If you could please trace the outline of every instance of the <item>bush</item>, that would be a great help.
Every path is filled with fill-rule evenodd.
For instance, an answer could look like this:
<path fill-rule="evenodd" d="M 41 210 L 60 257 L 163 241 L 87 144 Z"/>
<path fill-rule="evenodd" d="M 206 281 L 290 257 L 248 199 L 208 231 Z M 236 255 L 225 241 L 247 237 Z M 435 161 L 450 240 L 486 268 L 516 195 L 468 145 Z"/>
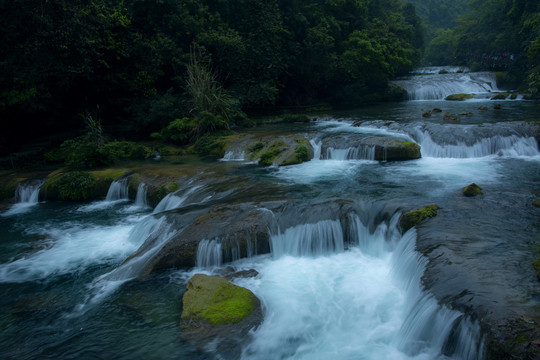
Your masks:
<path fill-rule="evenodd" d="M 309 149 L 305 145 L 301 145 L 295 149 L 295 155 L 297 160 L 301 162 L 307 161 L 311 160 L 310 159 Z"/>
<path fill-rule="evenodd" d="M 84 200 L 90 197 L 94 184 L 95 177 L 91 173 L 80 171 L 76 171 L 67 173 L 61 177 L 58 181 L 58 187 L 60 198 L 66 200 L 70 200 L 77 201 Z"/>
<path fill-rule="evenodd" d="M 188 144 L 192 133 L 195 126 L 193 119 L 185 117 L 180 119 L 177 119 L 171 122 L 158 133 L 151 134 L 151 137 L 165 141 L 175 143 L 181 145 Z"/>
<path fill-rule="evenodd" d="M 133 142 L 123 141 L 115 141 L 106 144 L 102 147 L 98 148 L 97 152 L 100 156 L 99 158 L 99 162 L 108 165 L 112 165 L 120 160 L 129 159 L 142 159 L 147 158 L 153 155 L 153 151 L 149 148 L 145 146 Z"/>
<path fill-rule="evenodd" d="M 306 123 L 310 122 L 310 118 L 307 115 L 303 114 L 288 114 L 283 117 L 283 121 L 288 123 L 299 122 Z"/>

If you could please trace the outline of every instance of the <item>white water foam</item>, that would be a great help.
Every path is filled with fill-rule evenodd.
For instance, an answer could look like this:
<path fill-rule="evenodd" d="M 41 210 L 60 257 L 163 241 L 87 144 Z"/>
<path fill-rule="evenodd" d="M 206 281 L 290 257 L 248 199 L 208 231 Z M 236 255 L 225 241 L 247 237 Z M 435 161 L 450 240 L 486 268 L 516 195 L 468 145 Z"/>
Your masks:
<path fill-rule="evenodd" d="M 256 268 L 259 273 L 258 278 L 236 279 L 236 283 L 250 289 L 261 299 L 265 312 L 264 322 L 252 335 L 252 342 L 243 349 L 242 359 L 358 359 L 443 359 L 476 359 L 481 353 L 480 329 L 473 323 L 466 321 L 460 313 L 439 306 L 429 293 L 422 290 L 419 275 L 423 274 L 424 262 L 414 250 L 416 234 L 413 230 L 400 240 L 400 246 L 394 251 L 385 251 L 377 256 L 367 255 L 359 248 L 317 257 L 284 255 L 252 263 L 245 259 L 243 266 Z M 279 239 L 298 243 L 296 230 Z M 371 235 L 375 241 L 385 242 L 385 236 Z M 325 226 L 333 229 L 335 223 L 329 222 Z M 452 351 L 455 345 L 459 351 Z"/>
<path fill-rule="evenodd" d="M 219 161 L 236 161 L 241 162 L 245 161 L 245 152 L 241 150 L 233 150 L 225 152 L 224 157 Z"/>
<path fill-rule="evenodd" d="M 139 217 L 129 217 L 124 222 L 111 226 L 93 226 L 68 223 L 62 228 L 44 229 L 48 239 L 41 244 L 43 248 L 20 258 L 14 260 L 8 263 L 0 264 L 0 282 L 22 282 L 39 280 L 54 276 L 80 271 L 93 264 L 105 264 L 118 261 L 134 251 L 138 245 L 132 243 L 129 239 L 129 235 Z"/>
<path fill-rule="evenodd" d="M 183 189 L 169 194 L 162 199 L 154 209 L 153 213 L 157 213 L 178 208 L 179 207 L 184 204 L 191 194 L 192 194 L 197 190 L 203 186 L 198 185 L 187 189 Z"/>

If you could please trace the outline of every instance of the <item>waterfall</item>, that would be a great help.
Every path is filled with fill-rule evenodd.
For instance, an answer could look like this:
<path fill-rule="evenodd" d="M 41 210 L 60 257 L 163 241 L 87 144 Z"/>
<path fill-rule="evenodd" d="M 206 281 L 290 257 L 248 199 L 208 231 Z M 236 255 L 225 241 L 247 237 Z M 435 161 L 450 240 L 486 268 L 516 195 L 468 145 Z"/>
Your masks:
<path fill-rule="evenodd" d="M 421 281 L 428 260 L 415 250 L 416 230 L 413 228 L 405 234 L 394 251 L 392 257 L 393 266 L 392 271 L 394 276 L 400 279 L 404 283 L 407 296 L 405 303 L 406 317 L 399 331 L 400 336 L 396 338 L 395 345 L 407 354 L 413 356 L 419 353 L 429 352 L 435 357 L 443 356 L 456 359 L 477 359 L 482 357 L 484 350 L 483 346 L 484 342 L 479 324 L 457 311 L 452 310 L 444 306 L 439 305 L 436 299 L 422 288 Z"/>
<path fill-rule="evenodd" d="M 313 160 L 317 160 L 321 159 L 321 152 L 322 142 L 321 140 L 317 140 L 313 139 L 311 140 L 310 141 L 310 145 L 311 144 L 313 148 L 314 154 Z"/>
<path fill-rule="evenodd" d="M 458 141 L 454 144 L 440 144 L 436 143 L 428 132 L 421 132 L 418 137 L 421 148 L 422 157 L 447 158 L 471 158 L 484 157 L 494 155 L 509 157 L 530 156 L 535 156 L 540 155 L 537 142 L 534 137 L 526 137 L 515 135 L 504 136 L 500 135 L 477 139 L 474 143 L 469 145 L 464 141 Z"/>
<path fill-rule="evenodd" d="M 38 182 L 40 183 L 35 183 L 19 184 L 16 189 L 15 194 L 15 199 L 17 203 L 21 203 L 34 204 L 38 203 L 40 189 L 43 182 Z"/>
<path fill-rule="evenodd" d="M 11 206 L 11 208 L 1 214 L 1 216 L 7 216 L 24 213 L 30 210 L 34 206 L 38 203 L 39 199 L 39 195 L 40 189 L 44 182 L 30 182 L 26 183 L 19 183 L 15 191 L 15 199 L 16 203 Z"/>
<path fill-rule="evenodd" d="M 442 100 L 447 96 L 452 94 L 465 93 L 469 94 L 488 93 L 492 91 L 498 91 L 495 74 L 491 72 L 481 72 L 477 73 L 464 73 L 426 74 L 417 76 L 413 76 L 407 80 L 399 80 L 392 82 L 396 85 L 401 87 L 407 91 L 410 100 Z"/>
<path fill-rule="evenodd" d="M 138 188 L 135 201 L 135 206 L 143 209 L 149 207 L 147 201 L 147 188 L 146 184 L 142 183 L 140 183 L 138 187 Z"/>
<path fill-rule="evenodd" d="M 129 178 L 125 177 L 124 178 L 118 179 L 113 181 L 110 186 L 105 200 L 108 201 L 128 200 L 128 186 Z"/>
<path fill-rule="evenodd" d="M 355 147 L 350 147 L 346 149 L 337 149 L 330 147 L 326 149 L 326 153 L 323 158 L 325 159 L 340 160 L 375 160 L 375 146 L 365 145 Z"/>
<path fill-rule="evenodd" d="M 274 358 L 315 359 L 344 358 L 380 359 L 384 358 L 401 359 L 441 359 L 470 360 L 482 358 L 484 341 L 479 324 L 463 314 L 438 303 L 432 295 L 423 288 L 421 280 L 427 260 L 415 251 L 416 233 L 414 228 L 402 236 L 396 228 L 400 213 L 395 215 L 388 221 L 377 224 L 373 233 L 352 213 L 349 217 L 348 238 L 359 245 L 343 251 L 342 227 L 338 221 L 327 220 L 293 227 L 271 238 L 274 257 L 256 268 L 260 276 L 258 280 L 237 280 L 241 286 L 250 287 L 265 305 L 266 313 L 265 320 L 253 334 L 253 340 L 243 350 L 242 359 Z M 318 258 L 304 255 L 326 254 Z"/>
<path fill-rule="evenodd" d="M 223 264 L 223 258 L 221 242 L 219 239 L 211 240 L 210 241 L 205 239 L 199 243 L 197 251 L 196 266 L 205 268 L 206 267 L 210 267 L 219 266 Z"/>
<path fill-rule="evenodd" d="M 180 190 L 169 194 L 162 199 L 154 209 L 153 213 L 158 213 L 164 211 L 175 209 L 179 207 L 184 204 L 190 195 L 192 194 L 197 190 L 203 186 L 199 185 L 198 186 L 194 186 L 185 190 Z"/>
<path fill-rule="evenodd" d="M 225 151 L 224 157 L 221 159 L 219 160 L 224 161 L 245 161 L 245 152 L 240 150 L 231 150 L 226 152 Z"/>
<path fill-rule="evenodd" d="M 336 252 L 340 252 L 344 250 L 343 228 L 338 220 L 324 220 L 314 224 L 304 224 L 289 228 L 283 233 L 279 232 L 271 237 L 270 241 L 272 254 L 276 258 L 286 255 L 299 256 L 320 256 Z"/>

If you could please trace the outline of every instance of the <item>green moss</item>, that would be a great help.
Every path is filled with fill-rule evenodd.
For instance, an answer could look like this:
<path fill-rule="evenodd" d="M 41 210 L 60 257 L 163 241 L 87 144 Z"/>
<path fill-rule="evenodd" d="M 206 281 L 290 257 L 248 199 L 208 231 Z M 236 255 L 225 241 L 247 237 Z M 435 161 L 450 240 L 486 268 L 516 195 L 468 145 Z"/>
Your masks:
<path fill-rule="evenodd" d="M 533 268 L 534 268 L 537 279 L 540 280 L 540 244 L 539 244 L 536 249 L 536 253 L 537 257 L 533 263 Z"/>
<path fill-rule="evenodd" d="M 174 192 L 178 190 L 179 189 L 179 185 L 177 183 L 173 182 L 169 182 L 166 187 L 166 190 L 169 192 Z"/>
<path fill-rule="evenodd" d="M 499 93 L 497 94 L 492 97 L 491 96 L 491 100 L 502 100 L 506 99 L 509 95 L 508 93 Z"/>
<path fill-rule="evenodd" d="M 474 183 L 471 184 L 463 188 L 462 192 L 464 196 L 470 197 L 483 194 L 482 191 L 481 187 Z"/>
<path fill-rule="evenodd" d="M 249 146 L 249 150 L 252 152 L 256 152 L 264 148 L 264 144 L 262 142 L 258 141 Z"/>
<path fill-rule="evenodd" d="M 82 171 L 74 171 L 65 174 L 59 179 L 57 183 L 59 195 L 61 199 L 66 200 L 78 201 L 87 199 L 91 196 L 95 183 L 95 177 L 91 173 Z"/>
<path fill-rule="evenodd" d="M 440 208 L 434 204 L 433 205 L 429 205 L 421 209 L 416 210 L 408 212 L 402 215 L 400 219 L 400 226 L 403 232 L 407 231 L 414 226 L 415 226 L 425 219 L 433 217 L 437 215 L 437 210 Z"/>
<path fill-rule="evenodd" d="M 395 140 L 388 144 L 387 151 L 387 160 L 400 160 L 417 159 L 421 157 L 421 149 L 419 145 L 413 142 Z"/>
<path fill-rule="evenodd" d="M 272 165 L 277 156 L 283 151 L 283 147 L 285 147 L 286 143 L 282 140 L 276 140 L 273 144 L 260 155 L 258 164 L 261 166 L 268 166 Z"/>
<path fill-rule="evenodd" d="M 254 294 L 247 289 L 235 285 L 220 277 L 195 274 L 189 281 L 187 287 L 188 291 L 184 294 L 183 301 L 183 306 L 182 319 L 195 319 L 202 320 L 216 326 L 230 324 L 239 322 L 251 315 L 256 306 L 257 300 Z"/>
<path fill-rule="evenodd" d="M 534 205 L 532 206 L 539 207 L 540 207 L 540 200 L 533 200 L 532 204 Z"/>
<path fill-rule="evenodd" d="M 466 94 L 460 93 L 462 94 L 456 94 L 448 95 L 445 99 L 445 100 L 454 101 L 463 101 L 467 99 L 471 99 L 474 97 L 470 94 Z"/>

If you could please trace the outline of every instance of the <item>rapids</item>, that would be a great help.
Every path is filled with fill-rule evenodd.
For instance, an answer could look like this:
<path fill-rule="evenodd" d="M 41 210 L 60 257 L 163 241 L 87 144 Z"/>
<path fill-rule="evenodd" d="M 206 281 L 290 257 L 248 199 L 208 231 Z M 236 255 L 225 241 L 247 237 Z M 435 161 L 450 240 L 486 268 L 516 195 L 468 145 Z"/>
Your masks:
<path fill-rule="evenodd" d="M 492 101 L 479 98 L 459 103 L 436 100 L 377 105 L 355 111 L 325 115 L 308 124 L 272 125 L 250 131 L 305 134 L 313 147 L 315 158 L 300 165 L 262 168 L 248 162 L 244 152 L 228 152 L 222 160 L 197 163 L 200 170 L 152 209 L 147 202 L 148 185 L 140 184 L 135 198 L 128 198 L 129 176 L 112 183 L 106 198 L 87 204 L 38 201 L 40 181 L 19 186 L 13 206 L 1 213 L 0 272 L 0 357 L 7 359 L 70 359 L 93 358 L 139 359 L 221 359 L 227 356 L 211 350 L 201 351 L 180 339 L 178 324 L 186 281 L 197 272 L 211 274 L 256 269 L 259 276 L 232 280 L 252 290 L 262 302 L 265 321 L 247 337 L 237 357 L 248 359 L 482 359 L 486 350 L 486 336 L 479 319 L 513 313 L 533 319 L 540 319 L 540 298 L 534 274 L 530 268 L 538 240 L 538 210 L 531 203 L 540 196 L 540 153 L 531 120 L 538 117 L 538 104 L 520 100 Z M 188 220 L 213 207 L 246 202 L 260 203 L 286 201 L 287 209 L 257 207 L 258 214 L 269 217 L 269 253 L 261 254 L 250 248 L 245 259 L 236 248 L 226 249 L 223 238 L 203 238 L 198 244 L 195 267 L 144 274 L 145 267 L 171 239 L 181 236 L 183 229 L 170 220 L 175 213 Z M 346 140 L 364 136 L 384 137 L 420 144 L 422 159 L 401 162 L 373 161 L 373 147 L 351 147 Z M 440 214 L 403 234 L 399 230 L 400 213 L 434 203 L 441 207 Z M 478 86 L 486 91 L 497 89 L 491 74 L 454 73 L 450 75 L 467 83 L 466 91 Z M 456 123 L 446 123 L 441 114 L 423 118 L 421 113 L 434 107 L 453 113 L 473 113 Z M 472 182 L 482 185 L 485 195 L 475 198 L 463 198 L 460 189 Z M 186 163 L 168 163 L 165 157 L 143 166 L 161 166 L 168 175 Z M 454 82 L 436 73 L 441 94 Z M 349 203 L 352 211 L 336 213 L 334 203 Z M 344 143 L 326 147 L 328 139 L 339 135 Z M 503 105 L 501 110 L 492 109 L 495 103 Z"/>

